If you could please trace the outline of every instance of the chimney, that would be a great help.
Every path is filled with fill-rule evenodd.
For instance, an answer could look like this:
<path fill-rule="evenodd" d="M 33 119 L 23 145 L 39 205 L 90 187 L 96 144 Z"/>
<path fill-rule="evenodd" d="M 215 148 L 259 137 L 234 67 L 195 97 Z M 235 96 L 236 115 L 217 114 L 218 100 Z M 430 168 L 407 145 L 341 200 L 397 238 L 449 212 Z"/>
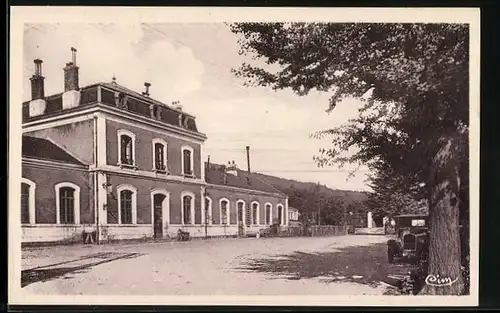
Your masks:
<path fill-rule="evenodd" d="M 65 91 L 68 91 L 79 90 L 79 76 L 78 74 L 79 68 L 76 64 L 76 54 L 77 50 L 73 47 L 71 49 L 72 58 L 72 62 L 66 63 L 66 65 L 64 69 L 64 77 Z"/>
<path fill-rule="evenodd" d="M 227 173 L 235 176 L 239 176 L 238 175 L 237 167 L 234 161 L 233 159 L 232 163 L 230 162 L 229 161 L 226 170 Z"/>
<path fill-rule="evenodd" d="M 35 66 L 35 70 L 34 75 L 30 78 L 31 84 L 31 100 L 29 104 L 29 116 L 31 117 L 38 116 L 44 114 L 46 106 L 46 102 L 44 98 L 44 78 L 42 75 L 42 65 L 43 61 L 39 59 L 35 59 L 34 62 Z"/>
<path fill-rule="evenodd" d="M 175 109 L 179 111 L 182 111 L 183 108 L 181 104 L 180 105 L 180 101 L 173 101 L 172 103 L 172 107 L 173 105 Z"/>
<path fill-rule="evenodd" d="M 79 105 L 80 100 L 79 83 L 79 68 L 76 64 L 76 54 L 77 50 L 73 47 L 71 47 L 71 56 L 72 54 L 71 62 L 67 63 L 63 70 L 64 70 L 64 88 L 65 92 L 63 94 L 63 109 L 68 109 L 73 108 Z"/>
<path fill-rule="evenodd" d="M 146 89 L 145 90 L 142 94 L 143 95 L 147 97 L 149 97 L 150 93 L 149 95 L 149 88 L 151 85 L 150 83 L 146 82 L 145 81 L 144 85 Z"/>
<path fill-rule="evenodd" d="M 34 60 L 35 67 L 35 71 L 34 75 L 30 78 L 31 84 L 31 100 L 43 99 L 44 97 L 44 78 L 42 75 L 42 65 L 43 61 L 39 59 L 35 59 L 37 60 Z"/>
<path fill-rule="evenodd" d="M 250 152 L 249 154 L 250 147 L 248 146 L 246 146 L 247 162 L 247 167 L 249 175 L 251 171 L 250 168 Z"/>

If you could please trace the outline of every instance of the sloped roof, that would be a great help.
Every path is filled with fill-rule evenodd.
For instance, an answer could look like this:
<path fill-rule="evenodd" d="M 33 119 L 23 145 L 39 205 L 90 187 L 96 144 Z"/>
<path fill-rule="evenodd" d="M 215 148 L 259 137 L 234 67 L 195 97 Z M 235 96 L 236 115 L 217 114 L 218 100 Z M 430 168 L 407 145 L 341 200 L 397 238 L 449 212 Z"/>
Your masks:
<path fill-rule="evenodd" d="M 140 99 L 147 102 L 151 102 L 158 105 L 161 105 L 171 110 L 179 112 L 192 118 L 196 118 L 194 116 L 186 112 L 177 110 L 177 109 L 171 106 L 147 96 L 121 85 L 117 83 L 112 83 L 102 82 L 98 84 L 114 90 L 115 90 L 119 92 L 122 92 Z"/>
<path fill-rule="evenodd" d="M 212 164 L 205 163 L 205 178 L 208 183 L 217 185 L 241 188 L 246 189 L 260 191 L 270 193 L 279 194 L 285 197 L 286 195 L 273 187 L 262 179 L 256 175 L 252 173 L 248 173 L 247 171 L 237 170 L 237 175 L 227 174 L 227 181 L 225 180 L 225 176 L 226 166 L 217 164 Z"/>
<path fill-rule="evenodd" d="M 22 157 L 29 157 L 39 159 L 49 160 L 80 165 L 85 165 L 66 152 L 66 151 L 56 145 L 50 141 L 45 139 L 22 135 Z"/>

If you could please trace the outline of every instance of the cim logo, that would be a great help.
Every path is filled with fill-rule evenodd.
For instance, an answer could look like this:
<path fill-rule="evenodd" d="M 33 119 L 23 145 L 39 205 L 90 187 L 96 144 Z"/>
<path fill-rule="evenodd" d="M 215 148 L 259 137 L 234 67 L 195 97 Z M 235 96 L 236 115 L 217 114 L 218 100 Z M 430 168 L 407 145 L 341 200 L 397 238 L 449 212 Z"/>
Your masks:
<path fill-rule="evenodd" d="M 439 275 L 428 275 L 425 280 L 425 283 L 431 286 L 439 287 L 450 286 L 456 282 L 457 282 L 458 278 L 457 278 L 454 280 L 453 281 L 450 277 L 446 277 L 444 278 Z"/>

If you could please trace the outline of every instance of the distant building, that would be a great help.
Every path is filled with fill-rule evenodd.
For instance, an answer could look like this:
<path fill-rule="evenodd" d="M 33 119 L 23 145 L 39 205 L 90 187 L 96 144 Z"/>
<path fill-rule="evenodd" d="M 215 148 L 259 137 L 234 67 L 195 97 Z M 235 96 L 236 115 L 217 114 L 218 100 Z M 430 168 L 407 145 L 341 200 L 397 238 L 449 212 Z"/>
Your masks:
<path fill-rule="evenodd" d="M 235 235 L 243 233 L 249 228 L 260 228 L 275 222 L 288 225 L 288 199 L 286 195 L 274 189 L 250 173 L 238 170 L 235 165 L 229 167 L 205 166 L 203 146 L 207 137 L 197 129 L 196 119 L 177 105 L 167 105 L 151 98 L 149 93 L 150 83 L 145 83 L 145 92 L 136 92 L 116 83 L 115 79 L 109 83 L 98 83 L 84 87 L 79 86 L 79 68 L 76 63 L 76 50 L 72 48 L 73 58 L 64 69 L 64 92 L 45 97 L 41 60 L 35 60 L 35 72 L 31 79 L 31 100 L 23 104 L 21 206 L 22 242 L 80 241 L 84 233 L 97 232 L 99 240 L 118 239 L 133 239 L 149 237 L 163 238 L 176 235 L 179 228 L 190 232 L 192 236 L 206 236 Z"/>
<path fill-rule="evenodd" d="M 297 226 L 301 223 L 299 221 L 300 215 L 299 210 L 295 208 L 289 206 L 288 209 L 288 217 L 289 225 L 292 226 Z"/>

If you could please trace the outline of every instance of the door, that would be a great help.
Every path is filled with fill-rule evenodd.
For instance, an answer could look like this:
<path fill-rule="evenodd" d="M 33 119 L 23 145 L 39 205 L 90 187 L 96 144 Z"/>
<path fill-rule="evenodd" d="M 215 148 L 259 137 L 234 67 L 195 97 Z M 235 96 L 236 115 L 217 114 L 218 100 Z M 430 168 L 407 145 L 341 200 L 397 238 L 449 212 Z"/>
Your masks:
<path fill-rule="evenodd" d="M 165 199 L 165 195 L 160 194 L 156 194 L 155 196 L 154 194 L 153 206 L 154 214 L 153 212 L 154 219 L 153 224 L 154 222 L 154 238 L 163 238 L 163 203 Z"/>

